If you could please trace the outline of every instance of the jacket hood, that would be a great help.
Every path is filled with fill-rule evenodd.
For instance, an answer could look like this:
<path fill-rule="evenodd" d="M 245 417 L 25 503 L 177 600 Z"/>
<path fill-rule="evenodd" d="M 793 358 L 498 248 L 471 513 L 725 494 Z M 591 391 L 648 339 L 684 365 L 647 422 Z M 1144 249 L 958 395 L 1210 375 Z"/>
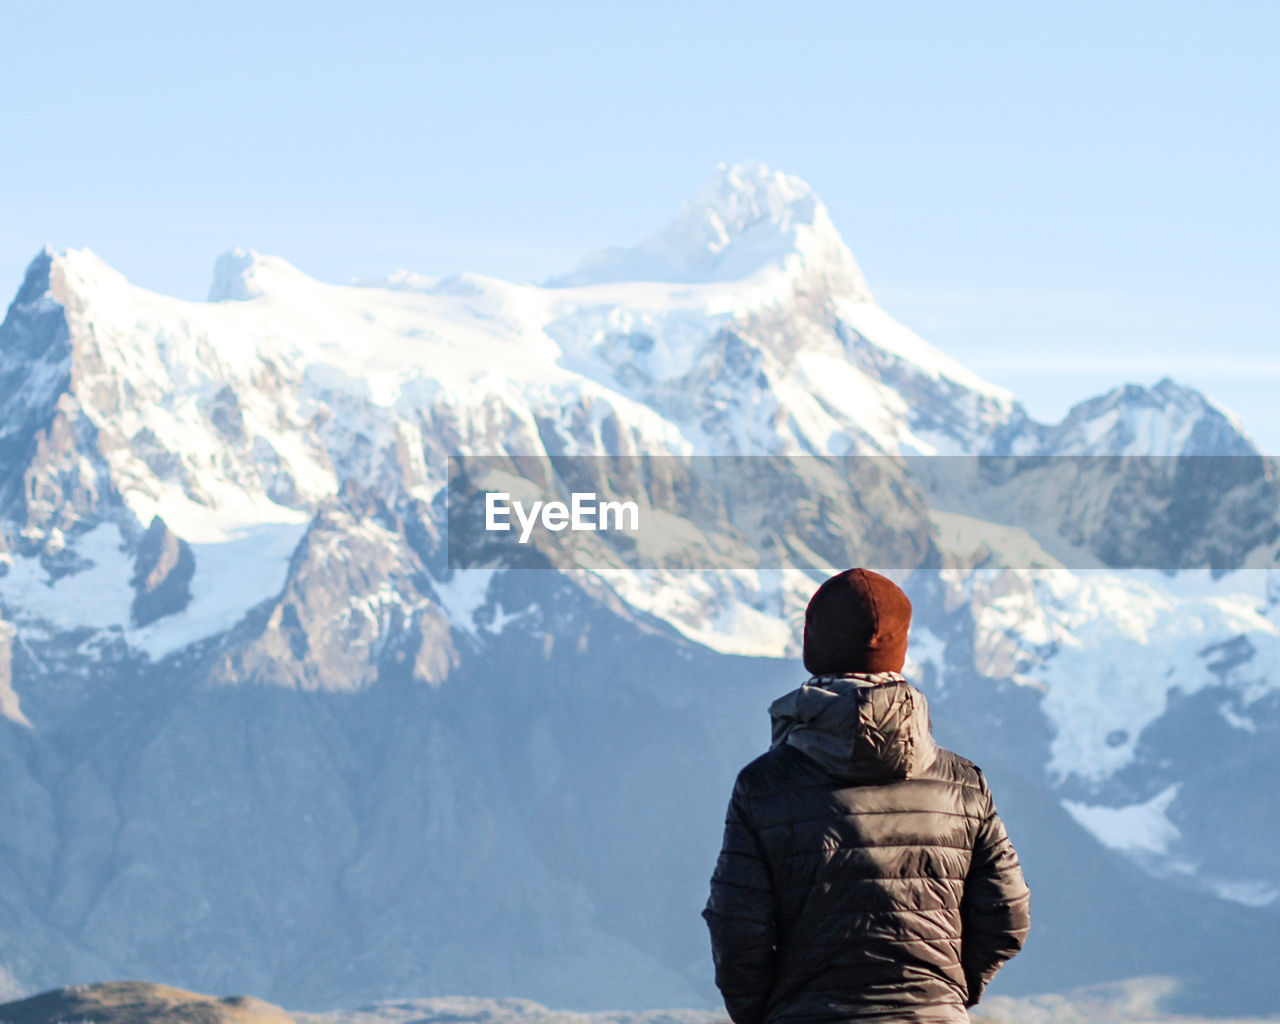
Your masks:
<path fill-rule="evenodd" d="M 797 748 L 834 775 L 854 781 L 867 782 L 911 778 L 925 771 L 934 761 L 938 748 L 931 734 L 928 707 L 924 694 L 895 672 L 872 675 L 849 675 L 834 677 L 816 677 L 771 704 L 773 746 L 786 743 Z"/>

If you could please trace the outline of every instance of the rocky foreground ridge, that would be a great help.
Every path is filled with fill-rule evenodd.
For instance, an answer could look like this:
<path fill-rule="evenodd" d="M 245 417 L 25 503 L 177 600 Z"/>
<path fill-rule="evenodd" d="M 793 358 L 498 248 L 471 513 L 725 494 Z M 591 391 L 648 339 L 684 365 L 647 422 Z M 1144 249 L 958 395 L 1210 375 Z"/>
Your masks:
<path fill-rule="evenodd" d="M 290 1013 L 277 1006 L 246 996 L 217 998 L 160 985 L 129 981 L 75 986 L 0 1005 L 0 1021 L 4 1024 L 289 1024 L 728 1024 L 723 1012 L 691 1010 L 580 1013 L 552 1010 L 528 1000 L 455 997 L 396 1001 L 325 1013 Z M 1280 1017 L 1226 1018 L 1192 1017 L 1162 1013 L 1158 1005 L 1174 986 L 1166 979 L 1142 979 L 1119 985 L 1099 986 L 1058 995 L 1021 999 L 997 996 L 989 1009 L 978 1009 L 971 1014 L 975 1024 L 1269 1024 Z"/>

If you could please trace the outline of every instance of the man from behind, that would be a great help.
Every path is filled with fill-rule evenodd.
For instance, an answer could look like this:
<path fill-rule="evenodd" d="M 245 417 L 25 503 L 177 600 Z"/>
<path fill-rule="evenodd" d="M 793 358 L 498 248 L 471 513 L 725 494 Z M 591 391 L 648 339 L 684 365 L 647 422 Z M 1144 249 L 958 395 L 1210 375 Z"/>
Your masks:
<path fill-rule="evenodd" d="M 717 983 L 734 1024 L 834 1024 L 838 1022 L 937 1024 L 963 1023 L 995 972 L 1022 947 L 1029 927 L 1029 895 L 1012 845 L 995 809 L 985 777 L 974 764 L 934 743 L 925 696 L 902 677 L 912 605 L 893 581 L 864 569 L 851 569 L 828 580 L 817 590 L 806 611 L 802 658 L 813 679 L 772 703 L 772 748 L 740 771 L 730 800 L 723 843 L 704 916 L 710 928 Z"/>

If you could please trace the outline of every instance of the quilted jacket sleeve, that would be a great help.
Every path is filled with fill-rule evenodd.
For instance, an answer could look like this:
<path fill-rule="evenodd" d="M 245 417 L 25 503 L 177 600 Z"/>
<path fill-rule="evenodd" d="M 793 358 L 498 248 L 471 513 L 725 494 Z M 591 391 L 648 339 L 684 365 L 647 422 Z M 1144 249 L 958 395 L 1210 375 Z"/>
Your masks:
<path fill-rule="evenodd" d="M 773 983 L 775 938 L 772 878 L 758 834 L 751 820 L 749 800 L 740 777 L 733 793 L 727 814 L 722 848 L 712 877 L 710 897 L 703 915 L 710 930 L 716 982 L 734 1024 L 762 1024 Z"/>
<path fill-rule="evenodd" d="M 986 986 L 1002 965 L 1022 948 L 1029 930 L 1029 892 L 1023 877 L 1018 858 L 983 780 L 985 812 L 977 831 L 970 869 L 966 878 L 961 908 L 962 922 L 962 964 L 968 987 L 968 1007 L 977 1004 Z"/>

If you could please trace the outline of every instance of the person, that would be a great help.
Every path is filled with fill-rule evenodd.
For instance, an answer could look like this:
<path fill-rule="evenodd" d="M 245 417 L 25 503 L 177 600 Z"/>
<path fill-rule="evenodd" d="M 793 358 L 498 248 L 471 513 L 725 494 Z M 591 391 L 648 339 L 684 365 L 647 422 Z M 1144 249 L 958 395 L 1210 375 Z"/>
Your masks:
<path fill-rule="evenodd" d="M 703 915 L 710 929 L 716 982 L 734 1024 L 858 1022 L 951 1024 L 964 1021 L 997 970 L 1022 947 L 1029 928 L 1029 892 L 984 775 L 974 764 L 934 743 L 925 696 L 902 676 L 912 604 L 891 579 L 857 567 L 823 582 L 806 609 L 802 661 L 814 678 L 771 704 L 772 747 L 739 773 L 728 808 L 723 842 Z"/>

